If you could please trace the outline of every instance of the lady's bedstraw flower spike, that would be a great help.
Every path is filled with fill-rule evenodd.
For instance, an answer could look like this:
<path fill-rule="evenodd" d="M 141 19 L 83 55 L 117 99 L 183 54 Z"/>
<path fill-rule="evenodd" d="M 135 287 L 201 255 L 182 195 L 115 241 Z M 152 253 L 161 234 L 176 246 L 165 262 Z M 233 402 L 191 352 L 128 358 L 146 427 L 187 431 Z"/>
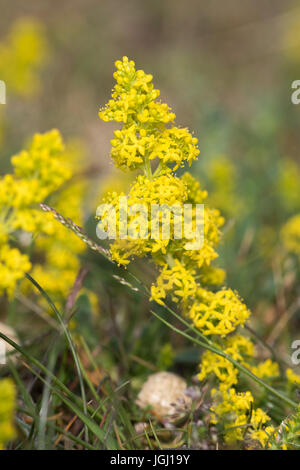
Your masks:
<path fill-rule="evenodd" d="M 160 94 L 159 90 L 154 89 L 152 81 L 153 77 L 141 70 L 136 70 L 134 61 L 130 61 L 124 56 L 122 60 L 115 63 L 117 71 L 113 74 L 117 82 L 112 93 L 112 97 L 104 108 L 100 108 L 99 117 L 105 121 L 114 121 L 123 123 L 122 129 L 115 131 L 112 146 L 111 156 L 116 165 L 123 170 L 141 168 L 149 160 L 160 159 L 162 170 L 167 171 L 166 165 L 170 162 L 175 170 L 186 161 L 190 164 L 196 159 L 199 153 L 197 146 L 197 139 L 191 135 L 187 129 L 182 129 L 174 126 L 169 127 L 170 123 L 174 121 L 175 115 L 166 104 L 157 100 Z"/>
<path fill-rule="evenodd" d="M 218 345 L 223 351 L 259 376 L 271 380 L 279 375 L 278 365 L 270 360 L 259 364 L 255 363 L 256 349 L 251 341 L 236 330 L 244 325 L 250 314 L 245 304 L 233 290 L 224 287 L 219 290 L 215 287 L 224 282 L 226 272 L 211 265 L 218 256 L 217 249 L 224 220 L 219 211 L 205 205 L 204 212 L 204 242 L 199 249 L 187 250 L 187 240 L 184 235 L 176 239 L 174 235 L 177 228 L 174 214 L 170 219 L 170 235 L 164 238 L 161 233 L 152 238 L 150 214 L 152 205 L 175 204 L 182 210 L 186 204 L 203 204 L 208 194 L 190 173 L 185 173 L 180 177 L 175 175 L 175 171 L 186 163 L 190 165 L 198 156 L 197 139 L 185 128 L 176 127 L 173 123 L 175 116 L 167 105 L 158 101 L 159 91 L 154 89 L 151 76 L 135 68 L 135 63 L 124 56 L 122 61 L 117 61 L 114 76 L 116 83 L 108 104 L 100 110 L 99 117 L 105 121 L 116 121 L 123 126 L 113 134 L 111 156 L 116 166 L 124 170 L 141 170 L 127 193 L 127 224 L 136 223 L 136 214 L 132 215 L 129 209 L 133 204 L 145 204 L 149 213 L 143 225 L 147 236 L 138 238 L 119 236 L 129 227 L 119 224 L 119 196 L 126 196 L 115 191 L 106 194 L 102 201 L 115 209 L 100 217 L 100 228 L 106 228 L 114 215 L 117 223 L 114 240 L 110 246 L 112 258 L 120 265 L 128 265 L 133 257 L 150 257 L 157 266 L 159 273 L 151 288 L 151 299 L 162 305 L 169 297 L 201 333 Z M 244 439 L 246 432 L 251 440 L 265 446 L 272 428 L 268 426 L 269 418 L 262 409 L 254 409 L 254 399 L 250 391 L 239 393 L 239 371 L 229 360 L 207 350 L 201 357 L 199 380 L 214 380 L 218 385 L 218 390 L 212 390 L 211 421 L 222 426 L 227 443 Z M 297 222 L 293 222 L 293 226 L 283 234 L 289 244 L 295 246 Z M 194 208 L 189 229 L 196 224 Z"/>

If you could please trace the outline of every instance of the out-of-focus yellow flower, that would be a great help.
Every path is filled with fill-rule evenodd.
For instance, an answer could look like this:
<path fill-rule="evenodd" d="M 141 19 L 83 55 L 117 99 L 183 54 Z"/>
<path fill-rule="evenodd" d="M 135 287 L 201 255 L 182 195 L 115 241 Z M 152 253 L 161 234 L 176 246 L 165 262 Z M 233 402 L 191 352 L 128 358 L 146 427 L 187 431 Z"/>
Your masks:
<path fill-rule="evenodd" d="M 86 248 L 85 244 L 72 232 L 67 230 L 52 218 L 51 230 L 49 230 L 45 233 L 40 233 L 35 242 L 35 252 L 42 255 L 43 263 L 36 263 L 33 268 L 32 275 L 43 287 L 54 301 L 60 306 L 62 306 L 74 283 L 80 267 L 80 261 L 79 256 Z M 81 182 L 72 183 L 59 193 L 53 200 L 53 204 L 57 211 L 72 219 L 76 223 L 82 225 L 83 219 L 82 203 L 84 197 L 85 185 Z"/>
<path fill-rule="evenodd" d="M 289 219 L 282 228 L 280 233 L 282 242 L 284 247 L 288 252 L 293 253 L 300 256 L 300 214 L 298 214 Z"/>
<path fill-rule="evenodd" d="M 211 190 L 208 201 L 212 206 L 218 208 L 226 217 L 236 217 L 240 212 L 242 208 L 242 201 L 238 196 L 236 187 L 237 177 L 236 169 L 232 161 L 228 157 L 221 155 L 222 156 L 215 157 L 209 167 L 208 172 L 208 176 L 211 186 Z"/>
<path fill-rule="evenodd" d="M 28 230 L 28 224 L 30 219 L 38 225 L 40 212 L 36 213 L 37 204 L 41 202 L 53 192 L 57 190 L 64 182 L 70 178 L 71 174 L 69 169 L 62 160 L 62 156 L 64 148 L 60 134 L 56 129 L 44 134 L 36 134 L 28 150 L 24 150 L 12 158 L 12 163 L 14 170 L 14 174 L 6 174 L 0 181 L 0 203 L 2 227 L 6 227 L 6 232 L 9 233 L 15 230 L 20 229 L 33 231 L 32 227 Z M 47 217 L 42 218 L 46 221 Z"/>
<path fill-rule="evenodd" d="M 200 277 L 201 283 L 204 285 L 220 285 L 224 283 L 226 277 L 226 273 L 224 269 L 211 266 L 206 266 L 208 267 L 203 267 Z"/>
<path fill-rule="evenodd" d="M 250 436 L 253 441 L 258 441 L 261 445 L 264 448 L 273 434 L 275 430 L 276 429 L 272 426 L 266 426 L 262 429 L 256 429 L 258 430 L 252 429 L 249 432 Z M 280 450 L 286 450 L 286 447 L 282 446 Z"/>
<path fill-rule="evenodd" d="M 283 203 L 288 210 L 295 211 L 300 209 L 300 190 L 299 186 L 300 174 L 300 170 L 299 166 L 292 159 L 285 158 L 282 162 L 280 168 L 278 180 L 278 186 L 279 194 Z"/>
<path fill-rule="evenodd" d="M 284 49 L 285 49 L 287 58 L 293 63 L 298 64 L 300 60 L 299 49 L 300 51 L 300 8 L 291 12 L 287 22 L 286 22 L 282 41 Z"/>
<path fill-rule="evenodd" d="M 38 20 L 31 18 L 22 18 L 14 24 L 8 36 L 4 42 L 0 43 L 0 78 L 6 82 L 8 92 L 24 96 L 31 96 L 38 91 L 40 86 L 39 75 L 39 71 L 44 63 L 48 54 L 48 47 L 46 42 L 44 29 L 42 24 Z"/>
<path fill-rule="evenodd" d="M 36 134 L 33 139 L 30 148 L 22 151 L 17 155 L 13 156 L 11 160 L 16 177 L 24 180 L 33 186 L 34 191 L 28 191 L 29 188 L 25 188 L 31 196 L 33 202 L 43 201 L 45 197 L 56 190 L 67 180 L 71 177 L 71 172 L 63 158 L 58 158 L 63 156 L 64 147 L 60 133 L 56 129 L 44 134 Z"/>
<path fill-rule="evenodd" d="M 289 369 L 286 370 L 286 376 L 288 380 L 289 383 L 293 385 L 300 385 L 300 375 L 296 374 L 293 370 L 289 368 Z"/>
<path fill-rule="evenodd" d="M 22 255 L 17 248 L 10 248 L 9 244 L 5 244 L 0 247 L 0 294 L 7 293 L 11 298 L 12 296 L 17 282 L 23 278 L 25 273 L 30 270 L 31 264 L 29 260 L 27 255 Z"/>
<path fill-rule="evenodd" d="M 35 230 L 34 254 L 37 259 L 43 261 L 34 263 L 31 274 L 47 292 L 59 308 L 64 308 L 67 297 L 73 286 L 80 268 L 80 256 L 86 248 L 85 244 L 72 232 L 68 230 L 53 218 L 51 214 L 36 210 L 44 223 Z M 60 172 L 56 172 L 56 182 L 52 180 L 57 186 L 57 190 L 49 195 L 49 203 L 60 213 L 82 227 L 84 215 L 83 211 L 87 186 L 84 177 L 73 178 L 78 174 L 84 174 L 86 150 L 80 141 L 72 139 L 63 149 L 59 162 L 51 161 L 49 168 L 53 172 L 52 168 L 57 166 Z M 97 299 L 88 289 L 82 288 L 79 294 L 84 293 L 88 296 L 94 313 L 98 310 Z M 39 175 L 39 179 L 45 188 L 49 187 L 48 180 Z M 39 298 L 45 309 L 49 308 L 45 301 Z M 26 290 L 32 288 L 27 284 L 22 288 Z M 60 185 L 59 177 L 62 181 Z"/>
<path fill-rule="evenodd" d="M 0 44 L 0 79 L 5 82 L 7 93 L 10 97 L 15 95 L 25 97 L 30 97 L 38 93 L 41 87 L 40 78 L 40 73 L 46 61 L 49 54 L 48 44 L 47 43 L 43 26 L 37 19 L 31 18 L 21 18 L 14 23 L 11 30 L 6 38 Z M 5 131 L 6 125 L 4 107 L 0 108 L 0 147 L 5 139 Z"/>
<path fill-rule="evenodd" d="M 249 433 L 249 436 L 254 440 L 258 440 L 263 447 L 269 437 L 269 433 L 274 429 L 268 426 L 266 428 L 265 425 L 271 419 L 261 408 L 253 409 L 253 405 L 254 399 L 249 391 L 242 393 L 237 393 L 232 387 L 229 391 L 217 392 L 215 389 L 212 394 L 217 403 L 212 408 L 212 422 L 217 423 L 221 419 L 224 424 L 225 432 L 225 441 L 230 444 L 244 440 L 246 434 Z"/>
<path fill-rule="evenodd" d="M 35 264 L 32 273 L 42 285 L 56 299 L 62 300 L 70 290 L 76 278 L 80 264 L 78 256 L 85 249 L 85 245 L 71 232 L 66 231 L 49 213 L 45 213 L 37 206 L 47 198 L 52 197 L 52 203 L 58 211 L 71 218 L 75 223 L 82 224 L 83 215 L 82 206 L 85 190 L 85 184 L 81 181 L 72 182 L 71 178 L 80 167 L 81 150 L 77 145 L 71 144 L 65 149 L 60 133 L 55 129 L 47 133 L 35 135 L 29 148 L 12 157 L 13 174 L 6 174 L 0 181 L 0 293 L 6 292 L 11 296 L 18 281 L 24 277 L 24 273 L 31 269 L 31 264 L 27 255 L 22 255 L 17 248 L 9 248 L 9 237 L 14 236 L 17 240 L 20 233 L 26 232 L 34 234 L 36 238 L 35 253 L 43 256 L 37 258 L 44 258 L 44 262 Z"/>
<path fill-rule="evenodd" d="M 15 430 L 13 424 L 13 419 L 15 407 L 16 395 L 15 387 L 13 383 L 10 379 L 4 379 L 0 381 L 0 450 L 3 450 L 6 443 L 11 440 L 15 437 Z"/>
<path fill-rule="evenodd" d="M 274 362 L 269 359 L 265 361 L 260 363 L 256 366 L 252 366 L 251 370 L 257 377 L 262 378 L 269 378 L 274 377 L 274 378 L 279 376 L 279 368 L 278 364 Z"/>

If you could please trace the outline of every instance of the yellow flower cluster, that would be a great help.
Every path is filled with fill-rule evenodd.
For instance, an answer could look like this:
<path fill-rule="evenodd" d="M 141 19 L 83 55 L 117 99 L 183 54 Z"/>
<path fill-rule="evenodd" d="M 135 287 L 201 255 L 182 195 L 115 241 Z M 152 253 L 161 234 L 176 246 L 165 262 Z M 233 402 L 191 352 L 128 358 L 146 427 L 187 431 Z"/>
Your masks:
<path fill-rule="evenodd" d="M 165 299 L 169 293 L 173 301 L 180 301 L 187 302 L 189 298 L 194 296 L 196 294 L 197 286 L 194 276 L 195 272 L 187 270 L 177 259 L 174 265 L 171 269 L 166 263 L 157 279 L 156 284 L 152 286 L 151 291 L 152 299 L 155 299 L 157 303 L 163 304 L 162 299 Z"/>
<path fill-rule="evenodd" d="M 0 450 L 3 450 L 6 443 L 14 438 L 15 434 L 15 430 L 13 424 L 13 418 L 15 407 L 16 394 L 15 389 L 13 382 L 9 379 L 2 379 L 0 382 Z"/>
<path fill-rule="evenodd" d="M 197 289 L 196 301 L 193 304 L 190 310 L 190 317 L 193 321 L 194 325 L 206 335 L 217 335 L 224 336 L 234 331 L 239 324 L 243 325 L 249 316 L 250 313 L 244 304 L 240 300 L 237 295 L 230 289 L 222 289 L 215 293 L 202 288 Z"/>
<path fill-rule="evenodd" d="M 47 54 L 47 46 L 44 31 L 42 26 L 36 19 L 24 18 L 16 22 L 13 27 L 6 40 L 0 44 L 0 78 L 6 82 L 9 91 L 23 96 L 29 96 L 35 93 L 38 89 L 40 84 L 39 81 L 38 72 L 45 61 Z"/>
<path fill-rule="evenodd" d="M 39 91 L 40 87 L 40 80 L 39 75 L 48 55 L 48 48 L 43 26 L 38 20 L 29 18 L 20 18 L 15 22 L 6 39 L 0 43 L 0 79 L 4 81 L 6 85 L 7 93 L 10 98 L 14 96 L 28 97 L 33 95 Z M 5 137 L 5 130 L 7 127 L 5 109 L 7 108 L 2 106 L 0 109 L 0 145 L 2 145 Z"/>
<path fill-rule="evenodd" d="M 44 225 L 35 238 L 34 251 L 35 258 L 43 261 L 34 263 L 31 274 L 47 292 L 58 307 L 63 307 L 67 296 L 73 286 L 80 267 L 80 256 L 86 248 L 84 243 L 72 232 L 54 220 L 52 216 L 40 211 L 42 217 L 49 221 L 46 226 Z M 48 164 L 50 168 L 60 167 L 60 176 L 56 170 L 56 182 L 58 189 L 55 193 L 51 192 L 50 196 L 50 204 L 60 213 L 71 219 L 76 224 L 82 226 L 84 217 L 83 206 L 87 187 L 84 178 L 71 179 L 78 172 L 84 170 L 85 149 L 81 142 L 76 140 L 71 140 L 66 146 L 58 161 L 52 158 Z M 94 310 L 97 306 L 97 297 L 90 291 L 82 288 L 80 293 L 86 293 Z M 40 174 L 40 180 L 44 182 L 44 187 L 49 183 Z M 47 304 L 39 296 L 39 300 L 47 310 Z M 30 288 L 28 282 L 26 288 Z M 51 183 L 54 184 L 54 178 Z"/>
<path fill-rule="evenodd" d="M 238 371 L 231 362 L 230 362 L 225 358 L 218 355 L 210 351 L 207 351 L 202 355 L 200 367 L 200 372 L 198 375 L 199 380 L 203 380 L 210 377 L 211 373 L 220 381 L 219 388 L 222 392 L 227 390 L 237 383 Z M 247 360 L 250 360 L 254 355 L 254 346 L 250 340 L 240 335 L 235 335 L 233 336 L 229 336 L 223 343 L 223 352 L 229 355 L 234 359 L 245 365 Z"/>
<path fill-rule="evenodd" d="M 222 285 L 224 282 L 226 277 L 226 273 L 224 269 L 211 266 L 205 266 L 204 268 L 203 266 L 199 277 L 200 283 L 207 286 Z"/>
<path fill-rule="evenodd" d="M 293 385 L 299 385 L 300 387 L 300 375 L 296 374 L 293 370 L 289 368 L 289 369 L 286 370 L 286 376 L 289 383 Z"/>
<path fill-rule="evenodd" d="M 46 198 L 50 194 L 56 190 L 67 180 L 71 177 L 71 171 L 68 163 L 61 158 L 64 148 L 61 136 L 56 129 L 44 134 L 36 134 L 33 139 L 30 148 L 22 151 L 17 155 L 12 157 L 11 161 L 15 172 L 15 176 L 27 182 L 30 196 L 26 196 L 31 198 L 31 202 L 38 202 Z M 20 203 L 25 195 L 25 194 L 20 195 Z M 25 204 L 28 205 L 27 199 Z"/>
<path fill-rule="evenodd" d="M 194 266 L 201 270 L 205 270 L 210 266 L 212 261 L 216 259 L 218 256 L 216 249 L 220 240 L 221 235 L 220 230 L 224 222 L 224 218 L 220 214 L 218 210 L 210 208 L 209 206 L 205 205 L 204 214 L 204 240 L 203 247 L 199 250 L 184 250 L 182 254 L 183 258 L 185 262 L 188 266 Z"/>
<path fill-rule="evenodd" d="M 143 256 L 150 252 L 158 264 L 164 264 L 167 247 L 172 252 L 177 253 L 176 259 L 180 255 L 185 258 L 187 264 L 208 265 L 217 255 L 213 248 L 214 243 L 218 241 L 220 233 L 218 228 L 223 221 L 218 212 L 209 209 L 205 209 L 205 239 L 203 248 L 200 252 L 184 250 L 185 245 L 190 240 L 184 237 L 180 239 L 174 239 L 174 232 L 176 228 L 176 215 L 172 213 L 170 217 L 170 234 L 163 235 L 160 223 L 158 236 L 153 238 L 151 215 L 153 206 L 158 205 L 158 217 L 160 221 L 164 216 L 164 205 L 177 207 L 182 209 L 184 204 L 192 202 L 189 195 L 189 185 L 193 179 L 191 175 L 179 178 L 171 174 L 164 174 L 149 179 L 146 175 L 138 175 L 136 179 L 132 184 L 127 196 L 126 211 L 128 222 L 128 229 L 140 231 L 145 234 L 143 238 L 128 237 L 125 241 L 121 234 L 127 227 L 120 227 L 119 220 L 119 197 L 126 194 L 114 192 L 107 193 L 102 202 L 114 206 L 116 217 L 112 211 L 108 211 L 101 219 L 97 226 L 102 230 L 106 229 L 110 223 L 116 221 L 115 241 L 111 246 L 112 257 L 120 264 L 127 265 L 133 256 Z M 135 214 L 131 215 L 130 208 L 141 203 L 147 210 L 147 215 Z M 206 193 L 198 188 L 197 199 L 200 203 L 204 200 Z M 169 244 L 172 238 L 172 246 Z"/>
<path fill-rule="evenodd" d="M 16 248 L 12 248 L 6 243 L 0 246 L 0 295 L 2 295 L 6 292 L 11 298 L 15 287 L 18 281 L 23 278 L 25 272 L 30 270 L 31 264 L 27 256 L 20 253 L 20 251 Z"/>
<path fill-rule="evenodd" d="M 11 237 L 15 235 L 17 231 L 33 232 L 38 230 L 49 231 L 49 226 L 53 224 L 50 218 L 43 215 L 37 204 L 58 188 L 64 181 L 70 177 L 70 170 L 60 162 L 64 147 L 59 132 L 54 130 L 42 135 L 36 134 L 29 149 L 20 153 L 12 158 L 12 163 L 14 170 L 14 174 L 7 174 L 0 179 L 0 293 L 7 292 L 11 297 L 17 283 L 31 267 L 28 256 L 20 252 L 18 248 L 11 248 L 9 243 Z"/>
<path fill-rule="evenodd" d="M 215 423 L 220 420 L 224 426 L 226 442 L 231 443 L 244 439 L 246 432 L 253 441 L 259 441 L 264 448 L 270 435 L 274 430 L 271 426 L 264 427 L 265 423 L 270 420 L 263 410 L 253 408 L 254 404 L 254 400 L 250 392 L 241 393 L 237 393 L 233 386 L 238 385 L 238 369 L 228 360 L 210 351 L 206 351 L 202 356 L 200 367 L 199 380 L 203 380 L 208 378 L 212 375 L 216 377 L 219 381 L 218 392 L 213 388 L 212 395 L 214 403 L 211 409 L 212 413 L 212 422 Z M 252 365 L 256 352 L 253 344 L 248 338 L 238 335 L 228 336 L 223 342 L 223 352 L 231 357 L 253 372 L 258 377 L 266 379 L 275 378 L 279 376 L 279 369 L 278 364 L 273 362 L 269 359 L 257 365 Z"/>
<path fill-rule="evenodd" d="M 152 238 L 150 213 L 152 207 L 166 204 L 180 210 L 186 203 L 193 206 L 189 229 L 194 228 L 196 221 L 195 205 L 205 202 L 207 194 L 189 172 L 177 177 L 173 172 L 185 162 L 191 163 L 199 153 L 196 140 L 186 129 L 166 126 L 175 118 L 167 106 L 156 102 L 159 92 L 153 88 L 152 76 L 136 70 L 133 62 L 124 57 L 122 61 L 116 61 L 117 72 L 113 75 L 117 82 L 107 106 L 100 110 L 100 118 L 106 121 L 113 120 L 123 123 L 123 128 L 115 133 L 115 137 L 112 141 L 112 159 L 117 167 L 130 170 L 138 169 L 144 174 L 138 174 L 127 194 L 114 192 L 108 193 L 102 202 L 110 205 L 105 214 L 98 214 L 98 227 L 107 233 L 110 222 L 116 222 L 116 228 L 110 235 L 115 239 L 110 246 L 112 258 L 120 265 L 127 265 L 133 257 L 150 256 L 159 269 L 156 281 L 151 288 L 151 299 L 163 305 L 168 296 L 179 306 L 183 315 L 190 319 L 202 334 L 211 336 L 225 353 L 254 371 L 261 377 L 272 378 L 278 375 L 278 366 L 269 360 L 259 365 L 254 364 L 256 352 L 254 346 L 250 340 L 235 331 L 244 324 L 251 313 L 236 293 L 228 288 L 210 290 L 210 286 L 217 286 L 223 283 L 226 272 L 211 265 L 218 255 L 216 249 L 220 239 L 220 230 L 224 220 L 219 211 L 204 205 L 204 243 L 196 249 L 187 249 L 188 239 L 183 232 L 181 237 L 175 237 L 175 232 L 179 227 L 175 211 L 169 216 L 169 236 L 158 235 Z M 199 377 L 202 380 L 213 375 L 219 380 L 219 391 L 214 393 L 212 411 L 216 420 L 222 417 L 228 427 L 249 425 L 249 429 L 239 428 L 234 432 L 226 431 L 228 441 L 241 439 L 245 432 L 249 432 L 254 440 L 259 440 L 263 446 L 269 435 L 264 427 L 270 418 L 260 409 L 253 410 L 253 398 L 250 392 L 240 394 L 232 387 L 238 383 L 238 370 L 225 358 L 208 351 L 202 355 Z M 232 191 L 231 180 L 233 176 L 230 167 L 227 172 L 217 171 L 218 180 L 227 182 L 230 195 Z M 131 212 L 131 206 L 142 203 L 147 209 L 146 214 Z M 126 221 L 119 222 L 119 210 L 127 215 Z M 126 200 L 126 205 L 120 209 L 120 196 Z M 159 213 L 159 222 L 165 220 L 162 209 Z M 137 237 L 131 236 L 135 230 L 144 236 Z M 157 158 L 157 167 L 151 161 Z"/>
<path fill-rule="evenodd" d="M 191 135 L 187 129 L 175 127 L 167 128 L 166 124 L 174 121 L 175 115 L 166 104 L 156 101 L 160 94 L 159 90 L 154 89 L 152 81 L 152 75 L 147 75 L 144 71 L 135 69 L 134 61 L 129 61 L 127 57 L 123 57 L 122 61 L 117 61 L 115 65 L 117 70 L 113 75 L 117 82 L 112 93 L 112 98 L 105 107 L 100 110 L 99 117 L 105 121 L 123 122 L 123 128 L 114 132 L 114 138 L 111 142 L 112 146 L 111 156 L 117 167 L 124 169 L 134 169 L 149 165 L 149 160 L 159 159 L 160 163 L 159 171 L 166 171 L 166 165 L 172 163 L 175 170 L 186 161 L 190 164 L 196 159 L 199 153 L 197 146 L 197 139 Z"/>
<path fill-rule="evenodd" d="M 66 295 L 70 292 L 80 268 L 80 261 L 79 256 L 85 249 L 84 243 L 71 232 L 54 220 L 51 228 L 45 235 L 41 234 L 36 238 L 35 245 L 35 252 L 39 257 L 43 259 L 43 263 L 37 263 L 33 266 L 32 273 L 33 278 L 39 282 L 55 302 L 61 307 L 65 301 Z M 65 214 L 69 217 L 76 223 L 82 225 L 83 218 L 82 209 L 82 202 L 84 195 L 84 184 L 80 182 L 72 184 L 60 192 L 58 197 L 53 197 L 53 204 L 58 212 Z M 48 306 L 44 303 L 45 307 Z"/>
<path fill-rule="evenodd" d="M 212 408 L 212 423 L 216 423 L 220 420 L 225 423 L 225 441 L 229 444 L 244 440 L 246 434 L 254 441 L 259 441 L 263 447 L 275 429 L 271 426 L 264 426 L 270 421 L 269 417 L 261 408 L 253 409 L 254 400 L 252 395 L 249 391 L 242 393 L 237 393 L 233 387 L 226 391 L 218 392 L 215 390 L 211 391 L 216 403 Z"/>
<path fill-rule="evenodd" d="M 154 102 L 160 94 L 159 90 L 155 90 L 152 81 L 152 75 L 148 74 L 141 70 L 135 71 L 135 62 L 129 61 L 127 57 L 123 57 L 122 61 L 115 62 L 116 70 L 114 77 L 117 82 L 113 90 L 112 98 L 104 108 L 100 110 L 100 117 L 105 121 L 113 121 L 128 123 L 143 122 L 166 123 L 174 120 L 175 115 L 169 111 L 169 107 L 165 104 Z"/>
<path fill-rule="evenodd" d="M 47 198 L 57 210 L 73 220 L 77 224 L 82 225 L 83 221 L 82 202 L 86 191 L 85 183 L 81 180 L 72 181 L 72 177 L 83 165 L 84 150 L 79 142 L 70 142 L 65 149 L 60 133 L 56 129 L 43 134 L 35 134 L 29 148 L 12 157 L 11 162 L 14 170 L 14 174 L 6 174 L 0 181 L 0 294 L 6 293 L 11 297 L 17 284 L 24 277 L 24 273 L 32 269 L 31 274 L 41 285 L 58 305 L 62 306 L 74 283 L 80 267 L 79 255 L 84 251 L 86 245 L 72 232 L 68 231 L 54 219 L 51 214 L 45 213 L 40 209 L 39 204 Z M 30 244 L 32 254 L 37 261 L 32 268 L 29 256 L 20 252 L 19 248 L 9 246 L 12 238 L 26 247 Z M 94 308 L 96 304 L 96 297 L 88 290 L 86 292 Z M 23 283 L 22 289 L 26 294 L 31 285 Z M 47 304 L 39 297 L 39 301 L 47 308 Z M 34 244 L 31 243 L 34 236 Z"/>
<path fill-rule="evenodd" d="M 242 364 L 254 373 L 258 378 L 275 378 L 279 376 L 279 369 L 278 364 L 269 359 L 257 365 L 252 365 L 253 360 L 256 356 L 256 352 L 253 344 L 250 339 L 238 334 L 232 336 L 228 336 L 222 343 L 223 352 Z M 219 389 L 223 392 L 227 390 L 238 383 L 238 370 L 233 364 L 224 357 L 222 357 L 210 351 L 207 351 L 202 355 L 200 367 L 200 372 L 198 375 L 199 380 L 203 380 L 210 377 L 212 374 L 219 380 Z"/>
<path fill-rule="evenodd" d="M 254 375 L 255 374 L 257 377 L 262 378 L 274 378 L 279 376 L 279 368 L 278 364 L 269 359 L 265 361 L 260 363 L 256 366 L 254 366 L 250 368 Z"/>

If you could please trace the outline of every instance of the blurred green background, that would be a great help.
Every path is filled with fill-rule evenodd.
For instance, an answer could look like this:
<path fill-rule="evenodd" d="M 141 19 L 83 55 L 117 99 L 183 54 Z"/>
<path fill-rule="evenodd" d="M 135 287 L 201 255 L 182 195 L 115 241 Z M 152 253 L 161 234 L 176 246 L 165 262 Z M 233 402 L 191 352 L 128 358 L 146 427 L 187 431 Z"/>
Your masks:
<path fill-rule="evenodd" d="M 138 66 L 154 74 L 156 86 L 161 89 L 163 99 L 169 102 L 179 117 L 180 124 L 194 129 L 199 138 L 202 152 L 201 160 L 207 161 L 213 153 L 226 153 L 238 160 L 249 159 L 249 133 L 260 134 L 261 139 L 272 132 L 273 144 L 281 154 L 297 154 L 297 126 L 290 124 L 288 137 L 283 133 L 292 114 L 299 113 L 290 103 L 290 83 L 296 79 L 298 66 L 290 60 L 293 52 L 287 33 L 299 11 L 296 2 L 231 0 L 223 4 L 215 0 L 208 2 L 191 0 L 186 2 L 147 0 L 112 1 L 80 0 L 53 2 L 47 0 L 22 2 L 18 0 L 8 3 L 1 0 L 0 36 L 3 40 L 16 20 L 26 17 L 37 18 L 44 26 L 49 47 L 49 61 L 44 71 L 42 91 L 34 102 L 12 101 L 8 82 L 8 113 L 19 113 L 17 123 L 12 130 L 11 148 L 19 149 L 22 138 L 36 131 L 43 131 L 56 126 L 66 135 L 82 136 L 89 144 L 92 156 L 99 164 L 106 165 L 110 131 L 107 125 L 97 119 L 98 107 L 106 102 L 112 86 L 113 62 L 124 55 L 134 59 Z M 296 51 L 300 39 L 294 38 Z M 248 136 L 241 133 L 246 128 Z M 283 101 L 277 101 L 280 94 Z"/>

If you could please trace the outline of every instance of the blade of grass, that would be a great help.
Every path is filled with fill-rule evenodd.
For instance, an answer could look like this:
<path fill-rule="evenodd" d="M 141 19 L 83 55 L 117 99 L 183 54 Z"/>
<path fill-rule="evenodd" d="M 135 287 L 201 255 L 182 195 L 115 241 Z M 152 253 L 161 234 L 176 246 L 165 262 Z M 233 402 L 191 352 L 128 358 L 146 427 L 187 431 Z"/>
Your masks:
<path fill-rule="evenodd" d="M 16 383 L 18 388 L 20 391 L 24 401 L 31 413 L 35 414 L 35 406 L 30 395 L 27 390 L 22 381 L 17 370 L 12 361 L 9 361 L 8 363 L 10 371 Z"/>
<path fill-rule="evenodd" d="M 89 450 L 94 450 L 94 447 L 86 442 L 82 440 L 77 436 L 73 434 L 58 426 L 51 422 L 49 422 L 49 426 L 54 428 L 53 429 L 60 434 L 64 435 L 76 443 L 81 445 L 85 448 Z M 33 414 L 29 411 L 23 408 L 19 407 L 18 406 L 18 411 L 21 413 L 25 414 L 32 417 L 34 420 L 34 414 Z M 18 418 L 20 424 L 24 425 L 24 422 Z"/>
<path fill-rule="evenodd" d="M 37 440 L 37 448 L 40 450 L 44 450 L 46 447 L 46 428 L 48 415 L 48 411 L 50 402 L 51 394 L 51 377 L 49 373 L 46 376 L 45 384 L 43 390 L 40 410 L 39 419 L 38 433 Z M 53 373 L 58 355 L 59 351 L 57 346 L 51 350 L 47 366 L 50 373 Z"/>
<path fill-rule="evenodd" d="M 69 388 L 53 374 L 39 361 L 32 356 L 28 353 L 20 346 L 1 332 L 0 333 L 0 338 L 1 338 L 17 350 L 20 354 L 26 358 L 28 362 L 33 364 L 46 375 L 49 373 L 51 377 L 54 384 L 59 387 L 59 389 L 65 393 L 67 397 L 73 400 L 78 406 L 82 405 L 82 400 L 69 390 Z M 88 410 L 92 413 L 94 413 L 94 417 L 96 416 L 100 421 L 103 416 L 98 414 L 99 409 L 95 410 L 92 408 L 88 407 Z M 37 373 L 35 370 L 34 372 L 35 376 Z M 26 367 L 29 367 L 28 363 Z"/>
<path fill-rule="evenodd" d="M 150 450 L 153 450 L 153 447 L 150 439 L 146 429 L 144 429 L 144 434 L 146 437 Z"/>
<path fill-rule="evenodd" d="M 106 439 L 109 450 L 118 450 L 118 447 L 115 441 L 111 436 L 107 438 L 104 434 L 103 430 L 91 419 L 91 417 L 85 414 L 80 407 L 79 407 L 57 389 L 53 385 L 53 384 L 48 382 L 51 389 L 53 393 L 57 395 L 67 406 L 74 413 L 78 416 L 78 417 L 87 427 L 103 444 Z M 30 366 L 28 366 L 32 373 L 37 376 L 42 383 L 47 384 L 47 381 L 37 372 Z"/>
<path fill-rule="evenodd" d="M 61 326 L 63 330 L 69 344 L 70 348 L 75 364 L 77 371 L 80 387 L 83 404 L 83 410 L 86 415 L 87 411 L 87 402 L 84 383 L 78 356 L 70 333 L 64 321 L 62 316 L 51 299 L 41 286 L 40 286 L 38 282 L 31 277 L 27 272 L 25 275 L 28 280 L 35 286 L 47 302 L 55 314 L 57 319 Z M 88 432 L 86 427 L 85 432 L 85 437 L 88 441 Z"/>
<path fill-rule="evenodd" d="M 151 420 L 149 417 L 149 420 L 150 426 L 156 442 L 160 450 L 162 450 L 162 447 L 159 440 L 153 425 Z"/>

